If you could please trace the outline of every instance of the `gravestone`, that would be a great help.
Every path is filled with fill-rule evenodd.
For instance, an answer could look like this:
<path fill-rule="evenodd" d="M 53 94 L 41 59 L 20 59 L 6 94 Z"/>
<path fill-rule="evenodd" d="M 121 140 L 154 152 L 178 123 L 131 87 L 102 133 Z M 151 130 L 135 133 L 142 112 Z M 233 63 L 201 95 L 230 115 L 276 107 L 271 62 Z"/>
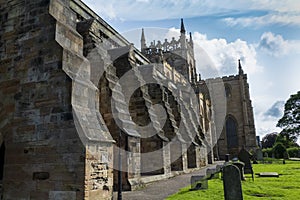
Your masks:
<path fill-rule="evenodd" d="M 241 180 L 245 180 L 244 173 L 244 163 L 243 162 L 235 161 L 237 162 L 232 162 L 232 164 L 236 166 L 236 168 L 237 166 L 240 172 Z"/>
<path fill-rule="evenodd" d="M 261 177 L 279 177 L 279 174 L 276 172 L 261 172 L 263 173 L 258 173 L 258 176 Z"/>
<path fill-rule="evenodd" d="M 250 156 L 251 158 L 251 154 L 244 148 L 243 147 L 239 153 L 238 157 L 240 161 L 244 163 L 244 174 L 251 174 L 252 176 L 252 180 L 254 180 L 254 175 L 253 171 Z"/>
<path fill-rule="evenodd" d="M 260 148 L 256 150 L 256 152 L 257 160 L 262 161 L 263 159 L 263 154 L 261 149 Z"/>
<path fill-rule="evenodd" d="M 224 195 L 224 199 L 227 200 L 243 200 L 242 190 L 240 173 L 238 167 L 237 167 L 233 165 L 225 165 L 223 169 L 223 179 Z"/>
<path fill-rule="evenodd" d="M 268 153 L 266 151 L 264 154 L 264 157 L 268 158 Z"/>
<path fill-rule="evenodd" d="M 202 175 L 198 176 L 200 175 L 196 176 L 191 176 L 191 190 L 201 190 L 208 189 L 208 181 L 206 176 L 200 176 Z"/>

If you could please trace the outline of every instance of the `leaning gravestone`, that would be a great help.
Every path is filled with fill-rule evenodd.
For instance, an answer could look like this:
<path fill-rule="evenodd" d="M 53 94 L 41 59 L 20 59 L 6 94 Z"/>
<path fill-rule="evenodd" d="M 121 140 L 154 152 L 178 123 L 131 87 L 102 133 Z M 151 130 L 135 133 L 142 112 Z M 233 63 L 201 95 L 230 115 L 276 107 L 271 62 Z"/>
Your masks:
<path fill-rule="evenodd" d="M 237 166 L 231 165 L 225 165 L 223 169 L 223 179 L 224 195 L 224 199 L 227 200 L 243 200 L 242 190 L 240 172 Z"/>
<path fill-rule="evenodd" d="M 252 167 L 251 161 L 250 157 L 251 159 L 251 154 L 244 148 L 242 148 L 239 153 L 238 157 L 240 161 L 244 163 L 244 174 L 251 174 L 252 176 L 252 180 L 254 180 L 254 173 Z"/>

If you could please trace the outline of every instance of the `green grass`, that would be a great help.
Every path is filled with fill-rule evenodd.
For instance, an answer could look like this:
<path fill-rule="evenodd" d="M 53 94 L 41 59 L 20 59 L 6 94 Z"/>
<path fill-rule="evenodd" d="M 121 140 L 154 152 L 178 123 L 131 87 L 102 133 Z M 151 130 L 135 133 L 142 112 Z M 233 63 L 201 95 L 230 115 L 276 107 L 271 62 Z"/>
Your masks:
<path fill-rule="evenodd" d="M 300 161 L 286 161 L 286 164 L 282 164 L 282 160 L 273 160 L 272 164 L 257 164 L 253 165 L 254 173 L 265 172 L 276 172 L 279 174 L 281 174 L 279 178 L 273 178 L 259 177 L 255 176 L 255 181 L 253 182 L 250 175 L 246 174 L 246 181 L 242 181 L 242 187 L 244 200 L 250 200 L 255 199 L 264 200 L 268 199 L 279 200 L 277 199 L 286 200 L 300 200 Z M 190 186 L 182 189 L 177 193 L 167 198 L 169 200 L 194 200 L 199 199 L 208 200 L 215 199 L 220 200 L 224 199 L 223 184 L 221 179 L 213 179 L 208 181 L 208 190 L 189 191 Z"/>

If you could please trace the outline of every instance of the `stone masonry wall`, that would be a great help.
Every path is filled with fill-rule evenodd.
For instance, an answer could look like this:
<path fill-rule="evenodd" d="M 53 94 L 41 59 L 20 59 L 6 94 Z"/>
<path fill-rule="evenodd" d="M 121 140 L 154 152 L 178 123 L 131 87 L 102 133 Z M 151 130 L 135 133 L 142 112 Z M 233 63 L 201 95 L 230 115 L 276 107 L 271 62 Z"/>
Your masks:
<path fill-rule="evenodd" d="M 60 197 L 71 199 L 82 199 L 84 192 L 83 184 L 84 180 L 85 150 L 79 138 L 74 125 L 71 104 L 71 79 L 62 71 L 62 49 L 55 41 L 55 21 L 48 13 L 49 1 L 44 0 L 28 1 L 17 0 L 13 1 L 1 1 L 1 28 L 0 32 L 1 38 L 1 50 L 0 54 L 1 62 L 0 88 L 1 110 L 1 132 L 6 148 L 3 185 L 4 199 L 52 199 Z"/>
<path fill-rule="evenodd" d="M 100 126 L 102 118 L 99 114 L 98 98 L 90 99 L 90 95 L 98 95 L 94 85 L 89 81 L 91 67 L 83 55 L 83 45 L 82 38 L 76 31 L 76 15 L 70 8 L 69 1 L 50 0 L 37 0 L 33 1 L 16 0 L 12 1 L 0 2 L 0 16 L 1 20 L 0 41 L 0 127 L 1 141 L 4 141 L 6 147 L 3 184 L 3 199 L 100 199 L 111 199 L 112 193 L 112 140 L 105 126 Z M 83 81 L 76 77 L 78 70 L 82 76 Z"/>

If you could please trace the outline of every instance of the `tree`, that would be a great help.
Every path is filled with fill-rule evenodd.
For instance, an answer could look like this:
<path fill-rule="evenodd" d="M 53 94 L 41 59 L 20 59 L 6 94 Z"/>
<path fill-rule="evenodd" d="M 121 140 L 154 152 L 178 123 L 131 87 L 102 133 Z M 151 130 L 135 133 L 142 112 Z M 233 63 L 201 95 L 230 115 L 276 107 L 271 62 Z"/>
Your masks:
<path fill-rule="evenodd" d="M 293 147 L 297 147 L 299 145 L 296 142 L 296 138 L 291 137 L 283 132 L 282 132 L 278 134 L 276 140 L 275 144 L 277 143 L 281 143 L 287 148 Z"/>
<path fill-rule="evenodd" d="M 286 147 L 281 143 L 276 143 L 273 148 L 273 151 L 275 155 L 275 158 L 284 158 L 284 153 L 287 152 Z"/>
<path fill-rule="evenodd" d="M 282 118 L 278 120 L 277 127 L 283 128 L 281 134 L 285 135 L 288 139 L 290 139 L 294 141 L 299 137 L 300 133 L 300 91 L 298 91 L 297 94 L 294 94 L 290 96 L 290 97 L 285 104 L 284 109 L 284 114 Z"/>
<path fill-rule="evenodd" d="M 262 138 L 262 148 L 272 148 L 276 141 L 276 140 L 278 133 L 274 132 L 275 133 L 270 133 L 266 135 Z"/>

